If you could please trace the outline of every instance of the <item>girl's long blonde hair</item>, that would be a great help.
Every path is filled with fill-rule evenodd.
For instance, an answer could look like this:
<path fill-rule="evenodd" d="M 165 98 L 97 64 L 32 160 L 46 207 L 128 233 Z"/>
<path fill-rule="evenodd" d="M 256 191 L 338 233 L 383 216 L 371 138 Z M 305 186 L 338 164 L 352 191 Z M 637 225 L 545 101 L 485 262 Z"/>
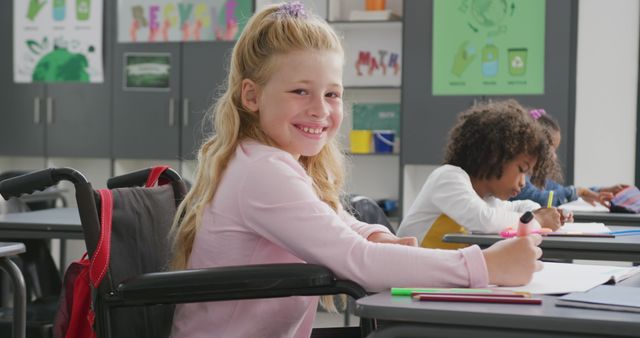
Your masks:
<path fill-rule="evenodd" d="M 183 269 L 187 267 L 197 230 L 200 225 L 204 207 L 212 201 L 222 177 L 240 142 L 247 139 L 253 139 L 265 144 L 273 145 L 272 141 L 260 130 L 258 113 L 248 111 L 241 103 L 241 83 L 243 79 L 250 79 L 259 85 L 265 85 L 274 70 L 274 59 L 279 55 L 301 50 L 327 50 L 339 52 L 343 56 L 343 49 L 339 38 L 329 25 L 322 19 L 303 12 L 298 14 L 283 10 L 285 4 L 270 6 L 254 14 L 245 27 L 233 49 L 228 77 L 225 91 L 211 109 L 215 133 L 204 142 L 199 150 L 194 185 L 178 208 L 172 229 L 172 235 L 174 239 L 171 267 L 175 269 Z M 344 178 L 343 157 L 334 136 L 316 156 L 301 156 L 299 160 L 313 181 L 314 188 L 319 197 L 337 211 L 340 202 L 339 198 Z"/>

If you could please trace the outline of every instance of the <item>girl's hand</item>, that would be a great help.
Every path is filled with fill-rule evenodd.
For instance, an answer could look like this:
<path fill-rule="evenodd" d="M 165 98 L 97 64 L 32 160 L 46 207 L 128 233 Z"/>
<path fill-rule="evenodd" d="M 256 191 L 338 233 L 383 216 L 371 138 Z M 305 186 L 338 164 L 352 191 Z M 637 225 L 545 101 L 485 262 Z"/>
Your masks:
<path fill-rule="evenodd" d="M 387 243 L 404 245 L 411 246 L 418 246 L 417 238 L 413 237 L 404 237 L 400 238 L 392 234 L 384 232 L 375 232 L 368 236 L 367 240 L 372 242 L 381 243 Z"/>
<path fill-rule="evenodd" d="M 600 192 L 607 192 L 611 193 L 615 195 L 616 194 L 620 191 L 628 187 L 629 187 L 629 185 L 623 184 L 615 184 L 617 185 L 612 185 L 614 186 L 600 188 Z"/>
<path fill-rule="evenodd" d="M 536 219 L 542 228 L 548 228 L 554 231 L 558 230 L 563 224 L 562 220 L 562 216 L 558 209 L 554 208 L 541 208 L 534 211 L 533 212 Z"/>
<path fill-rule="evenodd" d="M 577 188 L 578 196 L 593 206 L 597 203 L 601 204 L 606 207 L 609 207 L 609 202 L 613 197 L 614 193 L 607 191 L 602 190 L 598 193 L 586 188 L 579 187 Z"/>
<path fill-rule="evenodd" d="M 489 277 L 489 283 L 501 286 L 519 286 L 527 284 L 532 280 L 533 273 L 543 269 L 543 263 L 537 260 L 542 256 L 542 251 L 538 246 L 542 240 L 541 235 L 528 235 L 499 241 L 483 251 Z"/>
<path fill-rule="evenodd" d="M 573 223 L 574 221 L 573 215 L 572 211 L 568 210 L 560 209 L 556 209 L 560 212 L 561 216 L 561 222 L 562 224 L 567 223 Z"/>

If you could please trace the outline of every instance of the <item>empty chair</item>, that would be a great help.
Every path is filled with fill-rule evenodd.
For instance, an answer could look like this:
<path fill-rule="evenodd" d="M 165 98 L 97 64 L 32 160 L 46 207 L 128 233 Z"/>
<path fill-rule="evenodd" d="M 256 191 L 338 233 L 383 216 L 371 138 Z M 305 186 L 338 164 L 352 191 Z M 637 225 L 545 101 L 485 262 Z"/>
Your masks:
<path fill-rule="evenodd" d="M 383 225 L 389 229 L 395 235 L 395 230 L 390 223 L 386 215 L 380 206 L 371 198 L 366 196 L 355 194 L 347 195 L 347 202 L 346 209 L 355 217 L 359 220 L 366 223 Z"/>

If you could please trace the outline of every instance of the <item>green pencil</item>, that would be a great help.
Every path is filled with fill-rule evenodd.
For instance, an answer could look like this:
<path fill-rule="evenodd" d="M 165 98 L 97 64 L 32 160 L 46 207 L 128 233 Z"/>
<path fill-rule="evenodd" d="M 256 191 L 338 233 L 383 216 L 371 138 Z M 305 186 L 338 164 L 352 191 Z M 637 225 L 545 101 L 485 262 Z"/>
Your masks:
<path fill-rule="evenodd" d="M 391 294 L 398 296 L 410 296 L 414 293 L 440 293 L 444 292 L 451 293 L 491 293 L 495 291 L 488 289 L 480 289 L 458 288 L 391 288 Z"/>
<path fill-rule="evenodd" d="M 531 295 L 527 292 L 521 292 L 505 290 L 484 289 L 462 288 L 400 288 L 396 287 L 391 289 L 391 295 L 396 296 L 411 296 L 415 293 L 449 293 L 472 294 L 515 294 L 527 296 Z"/>

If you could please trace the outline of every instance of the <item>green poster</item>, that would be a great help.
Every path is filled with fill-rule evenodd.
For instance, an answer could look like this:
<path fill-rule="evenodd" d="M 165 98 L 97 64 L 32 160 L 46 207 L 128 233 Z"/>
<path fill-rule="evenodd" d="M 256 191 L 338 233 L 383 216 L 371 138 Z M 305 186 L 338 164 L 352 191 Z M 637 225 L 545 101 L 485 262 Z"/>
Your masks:
<path fill-rule="evenodd" d="M 125 66 L 124 71 L 125 89 L 169 90 L 170 86 L 170 55 L 162 53 L 127 53 L 125 56 Z"/>
<path fill-rule="evenodd" d="M 394 103 L 369 103 L 365 104 L 353 104 L 353 130 L 393 130 L 398 136 L 400 131 L 400 104 Z"/>
<path fill-rule="evenodd" d="M 434 0 L 433 39 L 433 95 L 544 94 L 545 0 Z"/>

